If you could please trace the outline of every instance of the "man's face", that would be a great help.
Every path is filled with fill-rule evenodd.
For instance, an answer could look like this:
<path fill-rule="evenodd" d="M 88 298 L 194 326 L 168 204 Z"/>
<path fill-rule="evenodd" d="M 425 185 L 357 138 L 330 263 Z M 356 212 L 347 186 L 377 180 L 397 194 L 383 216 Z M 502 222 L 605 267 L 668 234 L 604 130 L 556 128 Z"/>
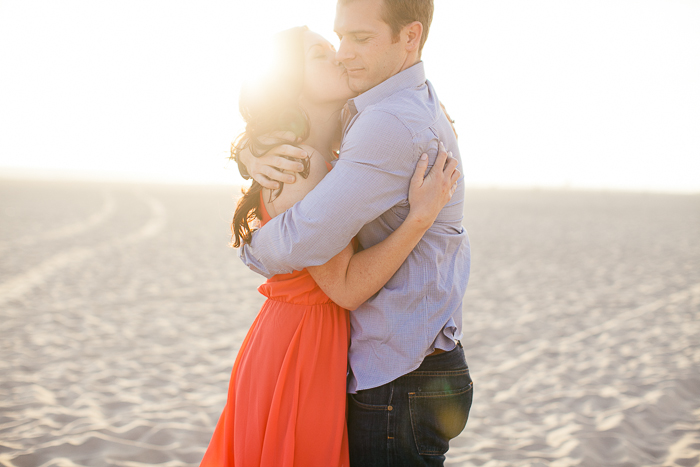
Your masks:
<path fill-rule="evenodd" d="M 379 84 L 400 71 L 407 59 L 407 53 L 400 40 L 394 44 L 391 28 L 382 18 L 383 0 L 353 0 L 344 4 L 338 3 L 334 29 L 340 40 L 340 45 L 335 58 L 344 65 L 347 71 L 350 89 L 358 93 L 364 92 Z"/>

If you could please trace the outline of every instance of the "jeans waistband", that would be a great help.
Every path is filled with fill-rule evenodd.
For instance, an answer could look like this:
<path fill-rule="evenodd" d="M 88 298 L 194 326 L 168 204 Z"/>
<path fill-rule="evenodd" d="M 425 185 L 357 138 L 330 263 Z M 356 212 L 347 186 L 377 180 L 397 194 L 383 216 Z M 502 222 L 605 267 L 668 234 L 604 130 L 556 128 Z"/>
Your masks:
<path fill-rule="evenodd" d="M 434 356 L 426 357 L 421 364 L 415 371 L 447 371 L 468 368 L 466 360 L 462 346 L 459 343 L 453 350 Z"/>

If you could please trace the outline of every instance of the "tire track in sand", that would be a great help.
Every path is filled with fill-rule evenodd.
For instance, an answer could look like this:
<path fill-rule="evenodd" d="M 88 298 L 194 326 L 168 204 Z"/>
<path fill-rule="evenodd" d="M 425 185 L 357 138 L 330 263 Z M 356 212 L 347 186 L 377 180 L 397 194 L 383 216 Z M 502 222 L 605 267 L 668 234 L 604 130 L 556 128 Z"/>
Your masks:
<path fill-rule="evenodd" d="M 62 239 L 84 233 L 97 227 L 111 217 L 115 211 L 116 203 L 114 197 L 111 193 L 104 191 L 103 194 L 104 199 L 102 204 L 98 210 L 90 215 L 85 219 L 56 229 L 40 235 L 32 235 L 26 236 L 11 242 L 0 243 L 0 253 L 19 247 L 26 247 L 37 243 Z"/>
<path fill-rule="evenodd" d="M 36 266 L 0 284 L 0 305 L 19 298 L 47 280 L 51 276 L 63 268 L 86 260 L 97 253 L 106 249 L 134 244 L 157 235 L 164 228 L 166 221 L 166 213 L 164 205 L 154 198 L 141 193 L 142 200 L 149 206 L 151 213 L 149 220 L 139 229 L 125 236 L 103 242 L 93 247 L 74 247 L 52 256 Z M 83 230 L 73 226 L 62 230 L 71 234 L 84 231 L 87 224 L 89 229 L 95 224 L 94 217 L 91 225 L 83 221 Z M 98 217 L 100 223 L 110 215 L 114 207 L 109 207 L 109 201 L 107 201 L 108 208 L 101 210 L 102 215 Z"/>

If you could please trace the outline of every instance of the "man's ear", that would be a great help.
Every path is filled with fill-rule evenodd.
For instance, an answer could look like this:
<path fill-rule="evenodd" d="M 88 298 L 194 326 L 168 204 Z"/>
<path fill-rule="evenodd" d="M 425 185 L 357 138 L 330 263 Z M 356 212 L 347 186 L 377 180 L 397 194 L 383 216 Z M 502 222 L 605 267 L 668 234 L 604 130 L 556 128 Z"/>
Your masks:
<path fill-rule="evenodd" d="M 408 24 L 402 28 L 401 36 L 404 41 L 407 51 L 411 52 L 419 49 L 422 35 L 423 29 L 422 23 L 418 21 L 413 22 Z"/>

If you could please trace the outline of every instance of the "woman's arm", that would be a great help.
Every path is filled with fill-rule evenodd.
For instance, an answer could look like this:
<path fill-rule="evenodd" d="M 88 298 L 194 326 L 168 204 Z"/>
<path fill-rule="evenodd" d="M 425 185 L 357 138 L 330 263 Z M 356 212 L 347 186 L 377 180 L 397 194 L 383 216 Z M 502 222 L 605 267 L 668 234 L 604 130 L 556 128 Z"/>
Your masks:
<path fill-rule="evenodd" d="M 418 163 L 410 184 L 409 195 L 410 212 L 402 225 L 384 240 L 368 249 L 355 253 L 351 245 L 323 265 L 306 268 L 318 285 L 333 301 L 344 308 L 354 310 L 383 287 L 400 267 L 434 221 L 441 210 L 454 193 L 460 174 L 456 168 L 458 161 L 446 153 L 443 144 L 439 144 L 440 151 L 435 163 L 426 177 L 424 177 L 428 164 L 427 155 L 423 155 Z"/>
<path fill-rule="evenodd" d="M 383 241 L 365 250 L 355 253 L 351 244 L 325 264 L 306 268 L 321 289 L 336 303 L 346 309 L 355 309 L 382 288 L 395 273 L 435 220 L 440 211 L 453 195 L 460 172 L 456 169 L 458 161 L 445 151 L 444 146 L 440 142 L 437 160 L 426 177 L 425 173 L 428 165 L 427 155 L 423 155 L 418 163 L 410 184 L 409 195 L 410 212 L 403 224 Z M 311 170 L 307 180 L 299 177 L 294 185 L 285 185 L 280 195 L 271 202 L 266 202 L 267 211 L 273 217 L 287 209 L 302 198 L 317 185 L 326 173 L 325 161 L 319 153 L 308 147 L 302 146 L 310 155 Z M 263 196 L 267 196 L 270 192 L 264 191 Z"/>

